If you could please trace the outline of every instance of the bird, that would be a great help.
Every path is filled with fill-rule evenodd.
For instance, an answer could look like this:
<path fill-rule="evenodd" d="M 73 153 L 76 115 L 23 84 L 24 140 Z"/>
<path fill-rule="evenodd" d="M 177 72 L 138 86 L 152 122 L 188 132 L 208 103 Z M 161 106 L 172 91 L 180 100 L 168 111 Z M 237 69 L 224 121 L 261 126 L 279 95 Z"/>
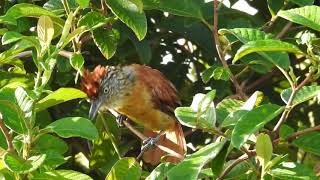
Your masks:
<path fill-rule="evenodd" d="M 147 137 L 151 146 L 155 144 L 161 145 L 174 151 L 181 156 L 166 156 L 163 161 L 174 163 L 178 163 L 182 161 L 186 153 L 186 143 L 182 127 L 174 114 L 174 109 L 182 104 L 177 95 L 177 91 L 173 84 L 159 71 L 148 66 L 136 64 L 121 66 L 96 66 L 92 72 L 86 69 L 84 70 L 81 84 L 81 88 L 87 95 L 90 100 L 91 104 L 89 112 L 89 118 L 94 119 L 99 111 L 113 110 L 120 114 L 122 117 L 126 117 L 134 122 L 143 126 L 144 128 L 143 134 Z M 155 165 L 161 161 L 162 156 L 168 155 L 166 152 L 155 146 L 151 147 L 147 147 L 143 153 L 142 158 L 145 162 Z"/>

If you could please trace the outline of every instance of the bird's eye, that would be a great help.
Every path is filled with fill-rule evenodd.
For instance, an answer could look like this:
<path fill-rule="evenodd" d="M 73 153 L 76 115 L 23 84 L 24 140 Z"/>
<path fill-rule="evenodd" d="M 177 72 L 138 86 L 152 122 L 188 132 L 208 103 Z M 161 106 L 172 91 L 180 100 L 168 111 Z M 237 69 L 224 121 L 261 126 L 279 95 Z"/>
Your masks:
<path fill-rule="evenodd" d="M 103 93 L 108 93 L 109 91 L 108 87 L 107 89 L 106 87 L 103 91 L 105 92 Z"/>

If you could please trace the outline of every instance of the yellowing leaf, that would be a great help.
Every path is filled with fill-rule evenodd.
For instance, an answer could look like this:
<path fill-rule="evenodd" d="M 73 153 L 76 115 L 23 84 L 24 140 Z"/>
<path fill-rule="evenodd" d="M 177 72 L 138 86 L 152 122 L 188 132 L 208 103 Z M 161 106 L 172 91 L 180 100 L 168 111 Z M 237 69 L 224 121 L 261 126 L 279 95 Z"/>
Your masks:
<path fill-rule="evenodd" d="M 272 143 L 270 137 L 266 134 L 261 133 L 257 138 L 256 147 L 256 149 L 257 157 L 259 161 L 263 168 L 264 168 L 267 163 L 271 160 L 273 150 Z"/>
<path fill-rule="evenodd" d="M 42 16 L 41 15 L 38 21 L 37 28 L 37 30 L 38 36 L 42 47 L 47 47 L 49 46 L 54 35 L 54 32 L 53 23 L 50 17 L 45 15 Z"/>

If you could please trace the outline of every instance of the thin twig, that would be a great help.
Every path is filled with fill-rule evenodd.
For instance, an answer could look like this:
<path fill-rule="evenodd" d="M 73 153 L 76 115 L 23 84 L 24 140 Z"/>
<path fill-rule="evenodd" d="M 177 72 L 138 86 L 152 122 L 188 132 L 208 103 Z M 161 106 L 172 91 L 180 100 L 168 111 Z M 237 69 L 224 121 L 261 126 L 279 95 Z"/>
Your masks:
<path fill-rule="evenodd" d="M 132 126 L 129 122 L 125 121 L 123 121 L 123 124 L 137 136 L 143 141 L 147 139 L 148 138 L 139 131 Z M 165 152 L 166 152 L 170 155 L 176 157 L 180 159 L 183 159 L 183 156 L 182 156 L 176 152 L 174 151 L 173 150 L 161 145 L 155 144 L 158 148 Z"/>
<path fill-rule="evenodd" d="M 300 131 L 298 131 L 288 136 L 285 140 L 290 140 L 302 135 L 315 131 L 320 131 L 320 125 L 316 126 L 310 128 L 304 129 Z M 272 142 L 275 144 L 279 143 L 280 142 L 280 138 L 276 139 Z"/>
<path fill-rule="evenodd" d="M 293 24 L 290 20 L 277 35 L 276 37 L 277 39 L 281 39 L 289 30 Z"/>
<path fill-rule="evenodd" d="M 244 154 L 238 158 L 234 161 L 227 167 L 224 170 L 217 179 L 217 180 L 221 180 L 224 179 L 225 176 L 236 166 L 240 163 L 248 159 L 250 157 L 246 154 Z"/>
<path fill-rule="evenodd" d="M 2 114 L 0 112 L 0 128 L 4 135 L 7 143 L 8 147 L 7 151 L 9 152 L 13 152 L 14 150 L 14 148 L 12 142 L 12 137 L 9 133 L 6 127 L 2 118 Z"/>
<path fill-rule="evenodd" d="M 225 59 L 225 56 L 221 47 L 220 40 L 219 42 L 218 29 L 218 0 L 214 0 L 214 13 L 213 26 L 213 30 L 212 30 L 216 46 L 217 51 L 219 56 L 219 58 L 224 68 L 225 68 L 228 70 L 230 70 L 228 65 Z M 241 87 L 235 76 L 231 73 L 230 78 L 236 89 L 236 91 L 240 96 L 242 99 L 246 99 L 246 96 Z"/>
<path fill-rule="evenodd" d="M 24 51 L 19 53 L 15 55 L 14 54 L 14 58 L 19 58 L 17 59 L 25 57 L 30 57 L 32 55 L 32 51 L 31 50 L 29 51 Z M 61 50 L 58 54 L 64 57 L 69 58 L 72 56 L 73 52 L 65 51 L 66 50 Z"/>

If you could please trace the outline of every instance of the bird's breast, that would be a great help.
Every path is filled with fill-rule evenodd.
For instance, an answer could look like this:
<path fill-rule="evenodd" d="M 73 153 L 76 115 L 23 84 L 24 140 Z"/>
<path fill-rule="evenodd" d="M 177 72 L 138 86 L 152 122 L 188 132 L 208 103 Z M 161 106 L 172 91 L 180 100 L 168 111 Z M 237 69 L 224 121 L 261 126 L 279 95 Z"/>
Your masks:
<path fill-rule="evenodd" d="M 163 130 L 168 130 L 174 127 L 176 119 L 172 116 L 165 113 L 155 107 L 152 101 L 151 93 L 148 88 L 144 86 L 143 82 L 137 80 L 134 86 L 133 86 L 131 91 L 123 95 L 123 96 L 119 101 L 118 106 L 113 108 L 118 112 L 126 116 L 135 122 L 144 126 L 145 128 L 156 131 Z"/>

